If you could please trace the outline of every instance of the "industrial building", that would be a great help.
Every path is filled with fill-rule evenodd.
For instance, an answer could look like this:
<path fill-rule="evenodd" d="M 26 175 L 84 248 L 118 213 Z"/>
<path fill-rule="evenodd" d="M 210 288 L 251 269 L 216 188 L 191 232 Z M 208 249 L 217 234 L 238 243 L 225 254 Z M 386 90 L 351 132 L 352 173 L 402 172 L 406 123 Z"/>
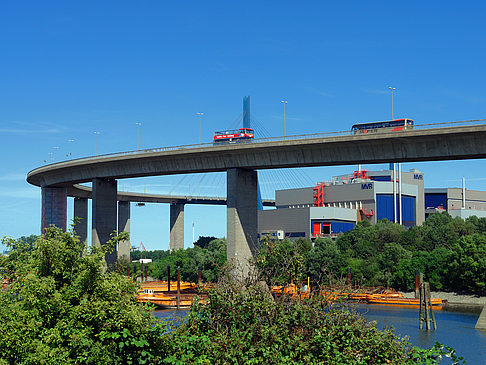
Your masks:
<path fill-rule="evenodd" d="M 360 221 L 367 220 L 372 224 L 384 218 L 408 227 L 421 225 L 429 214 L 446 210 L 453 216 L 467 217 L 473 215 L 486 218 L 486 192 L 465 190 L 465 188 L 424 189 L 424 174 L 416 169 L 404 172 L 397 170 L 392 163 L 389 170 L 375 171 L 359 170 L 351 174 L 333 177 L 330 181 L 322 182 L 313 187 L 283 190 L 276 191 L 275 197 L 276 209 L 258 211 L 258 232 L 261 237 L 268 234 L 283 237 L 294 238 L 300 237 L 313 238 L 321 236 L 333 236 L 351 229 Z"/>
<path fill-rule="evenodd" d="M 453 217 L 458 217 L 465 219 L 471 216 L 486 217 L 486 191 L 466 190 L 465 187 L 465 183 L 463 180 L 463 188 L 435 188 L 425 189 L 425 215 L 427 219 L 429 214 L 446 211 Z"/>

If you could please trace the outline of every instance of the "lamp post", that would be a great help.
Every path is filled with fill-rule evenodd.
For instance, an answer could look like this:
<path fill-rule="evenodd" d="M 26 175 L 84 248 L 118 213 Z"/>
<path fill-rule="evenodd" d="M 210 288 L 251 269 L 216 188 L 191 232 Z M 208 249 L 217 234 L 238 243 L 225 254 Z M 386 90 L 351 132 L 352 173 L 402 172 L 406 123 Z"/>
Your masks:
<path fill-rule="evenodd" d="M 56 146 L 52 148 L 54 149 L 53 157 L 53 162 L 55 162 L 56 156 L 56 151 L 58 151 L 60 147 Z"/>
<path fill-rule="evenodd" d="M 205 114 L 203 113 L 197 112 L 199 113 L 194 113 L 199 116 L 199 144 L 201 144 L 201 138 L 202 122 L 202 116 Z"/>
<path fill-rule="evenodd" d="M 72 159 L 72 142 L 74 142 L 74 139 L 69 139 L 68 142 L 69 142 L 70 150 L 69 155 L 69 159 Z"/>
<path fill-rule="evenodd" d="M 402 222 L 402 196 L 401 192 L 402 188 L 401 183 L 402 178 L 401 169 L 401 163 L 398 163 L 398 221 L 401 226 Z M 396 165 L 394 162 L 393 167 L 393 189 L 394 199 L 393 197 L 394 220 L 395 224 L 397 222 L 396 201 L 396 182 L 395 177 L 396 179 L 395 170 Z M 395 89 L 397 88 L 389 86 L 388 88 L 391 92 L 391 102 L 392 120 L 394 120 L 394 102 L 393 98 Z"/>
<path fill-rule="evenodd" d="M 142 124 L 141 122 L 137 122 L 135 123 L 137 127 L 137 152 L 140 148 L 140 129 Z"/>
<path fill-rule="evenodd" d="M 95 135 L 96 151 L 96 157 L 98 154 L 98 137 L 100 134 L 100 132 L 98 131 L 93 132 Z"/>
<path fill-rule="evenodd" d="M 283 115 L 284 129 L 284 133 L 283 135 L 285 140 L 286 132 L 286 104 L 289 102 L 285 100 L 281 100 L 281 103 L 283 103 Z"/>
<path fill-rule="evenodd" d="M 394 108 L 392 107 L 394 107 L 393 103 L 394 104 L 393 100 L 394 94 L 394 90 L 395 92 L 396 88 L 389 86 L 388 89 L 391 90 L 391 104 L 392 116 L 392 120 L 394 120 Z"/>

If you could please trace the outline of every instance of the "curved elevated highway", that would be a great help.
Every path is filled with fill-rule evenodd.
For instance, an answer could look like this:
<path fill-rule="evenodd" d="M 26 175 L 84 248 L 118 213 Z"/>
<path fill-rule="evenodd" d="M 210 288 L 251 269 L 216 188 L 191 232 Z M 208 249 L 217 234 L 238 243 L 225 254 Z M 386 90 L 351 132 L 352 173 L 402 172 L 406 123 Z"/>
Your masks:
<path fill-rule="evenodd" d="M 63 210 L 57 208 L 64 203 L 67 195 L 86 200 L 86 191 L 75 184 L 93 182 L 93 244 L 105 243 L 110 232 L 117 229 L 116 215 L 116 202 L 124 195 L 116 192 L 116 179 L 151 176 L 223 171 L 227 171 L 227 201 L 228 217 L 227 224 L 228 258 L 236 258 L 240 262 L 244 262 L 254 250 L 257 242 L 256 225 L 257 178 L 255 170 L 298 167 L 342 165 L 364 163 L 406 162 L 486 158 L 486 124 L 477 124 L 437 128 L 417 129 L 405 131 L 354 135 L 339 133 L 323 135 L 309 135 L 260 140 L 245 144 L 184 146 L 120 153 L 67 161 L 41 167 L 28 172 L 27 182 L 43 188 L 43 227 L 53 224 L 61 224 L 65 214 L 59 218 L 53 212 Z M 174 207 L 174 218 L 171 210 L 171 220 L 177 220 L 177 209 Z M 107 263 L 113 263 L 117 256 L 107 258 Z M 171 248 L 179 248 L 172 245 L 172 233 L 171 229 Z M 125 228 L 119 224 L 118 230 Z"/>

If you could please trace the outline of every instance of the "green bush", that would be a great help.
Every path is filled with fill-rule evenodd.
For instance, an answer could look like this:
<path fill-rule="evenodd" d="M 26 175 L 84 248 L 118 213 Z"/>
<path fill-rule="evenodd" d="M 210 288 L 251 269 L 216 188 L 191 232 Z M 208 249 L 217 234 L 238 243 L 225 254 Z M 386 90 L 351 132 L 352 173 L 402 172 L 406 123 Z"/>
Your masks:
<path fill-rule="evenodd" d="M 486 294 L 486 218 L 471 217 L 465 221 L 460 218 L 453 218 L 447 213 L 431 215 L 423 225 L 406 229 L 399 225 L 386 220 L 379 221 L 374 227 L 367 221 L 359 222 L 354 229 L 339 236 L 335 241 L 328 238 L 318 238 L 314 241 L 300 239 L 294 242 L 287 240 L 281 241 L 265 238 L 258 256 L 257 263 L 269 284 L 268 277 L 272 277 L 275 284 L 286 284 L 292 280 L 304 280 L 309 276 L 315 284 L 330 284 L 329 278 L 344 278 L 348 268 L 351 269 L 352 281 L 364 286 L 391 286 L 400 290 L 413 290 L 416 269 L 423 273 L 426 281 L 430 283 L 432 290 L 442 290 L 465 291 L 476 294 Z"/>
<path fill-rule="evenodd" d="M 91 364 L 130 364 L 155 363 L 160 360 L 158 353 L 162 331 L 155 323 L 148 307 L 137 305 L 135 298 L 137 287 L 131 279 L 115 272 L 107 271 L 103 264 L 104 253 L 112 249 L 118 239 L 125 239 L 122 235 L 101 248 L 95 248 L 87 255 L 81 256 L 83 248 L 78 239 L 71 233 L 65 233 L 56 228 L 49 228 L 46 233 L 35 241 L 31 250 L 13 249 L 8 257 L 0 257 L 0 267 L 8 268 L 10 288 L 0 292 L 0 363 L 23 364 L 61 364 L 68 363 Z M 16 243 L 11 240 L 3 240 L 4 244 L 15 247 Z"/>
<path fill-rule="evenodd" d="M 163 280 L 167 280 L 167 267 L 171 266 L 171 280 L 177 280 L 177 267 L 180 267 L 181 273 L 181 280 L 195 282 L 198 280 L 198 269 L 201 268 L 202 272 L 202 281 L 211 282 L 217 281 L 220 274 L 220 268 L 226 263 L 226 241 L 223 239 L 214 239 L 204 248 L 196 247 L 183 250 L 179 250 L 171 252 L 167 251 L 165 255 L 150 266 L 150 272 L 153 277 Z"/>
<path fill-rule="evenodd" d="M 348 364 L 436 364 L 440 355 L 452 356 L 457 361 L 454 350 L 442 348 L 440 344 L 430 350 L 423 350 L 412 346 L 404 339 L 400 339 L 390 330 L 379 331 L 374 324 L 367 322 L 359 315 L 346 308 L 331 306 L 320 297 L 301 302 L 283 297 L 275 302 L 261 283 L 248 284 L 244 285 L 228 277 L 208 292 L 209 300 L 207 304 L 193 306 L 184 323 L 178 327 L 172 327 L 170 333 L 165 334 L 163 343 L 164 363 L 173 364 Z"/>

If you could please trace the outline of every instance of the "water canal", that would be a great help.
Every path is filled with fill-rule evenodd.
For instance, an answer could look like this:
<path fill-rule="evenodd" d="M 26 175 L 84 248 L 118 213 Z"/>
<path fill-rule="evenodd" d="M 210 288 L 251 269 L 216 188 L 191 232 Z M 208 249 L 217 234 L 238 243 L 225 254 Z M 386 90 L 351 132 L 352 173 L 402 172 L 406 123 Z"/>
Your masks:
<path fill-rule="evenodd" d="M 479 316 L 478 312 L 471 312 L 469 308 L 457 308 L 453 311 L 439 310 L 441 311 L 434 311 L 436 318 L 438 327 L 436 331 L 420 331 L 418 321 L 418 309 L 375 305 L 358 304 L 351 307 L 362 314 L 370 321 L 376 321 L 378 328 L 391 327 L 395 328 L 396 335 L 404 336 L 408 336 L 411 343 L 422 348 L 428 348 L 433 347 L 436 341 L 446 345 L 454 347 L 459 355 L 464 357 L 468 364 L 479 365 L 486 365 L 486 331 L 474 329 L 474 327 Z M 172 316 L 185 316 L 189 310 L 159 310 L 154 312 L 154 316 L 161 318 L 166 318 Z M 443 361 L 442 364 L 447 364 L 447 361 Z"/>
<path fill-rule="evenodd" d="M 457 308 L 453 311 L 448 311 L 444 310 L 434 311 L 437 323 L 437 331 L 424 331 L 419 329 L 418 309 L 387 306 L 371 305 L 361 304 L 356 306 L 356 310 L 362 314 L 370 321 L 377 321 L 377 328 L 391 327 L 395 328 L 395 333 L 401 336 L 409 336 L 409 342 L 422 348 L 428 348 L 433 347 L 436 341 L 455 348 L 458 355 L 464 357 L 468 364 L 479 365 L 486 364 L 486 331 L 482 330 L 478 330 L 474 328 L 480 313 L 468 311 L 468 308 Z"/>

